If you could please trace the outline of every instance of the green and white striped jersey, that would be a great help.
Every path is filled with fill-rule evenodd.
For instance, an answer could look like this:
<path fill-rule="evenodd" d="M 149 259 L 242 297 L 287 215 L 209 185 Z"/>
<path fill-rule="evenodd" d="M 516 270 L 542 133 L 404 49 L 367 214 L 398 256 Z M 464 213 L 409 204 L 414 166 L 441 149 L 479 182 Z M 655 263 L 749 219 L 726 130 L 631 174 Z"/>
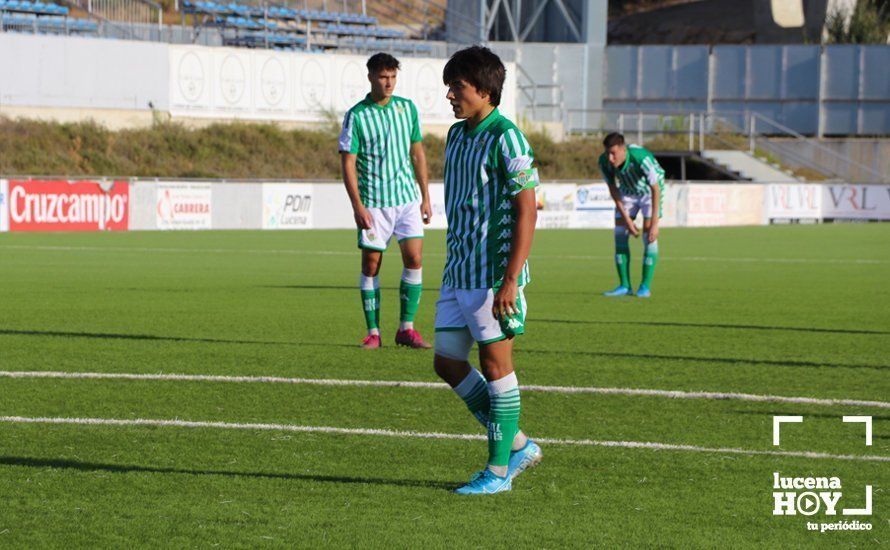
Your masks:
<path fill-rule="evenodd" d="M 664 171 L 650 151 L 640 146 L 631 144 L 626 147 L 627 153 L 626 160 L 619 170 L 614 168 L 609 162 L 607 153 L 603 153 L 599 158 L 599 165 L 601 172 L 609 185 L 615 186 L 617 179 L 619 191 L 624 195 L 637 196 L 645 196 L 651 193 L 650 185 L 657 185 L 662 192 L 664 188 Z"/>
<path fill-rule="evenodd" d="M 410 157 L 411 144 L 422 141 L 418 112 L 413 101 L 394 95 L 385 106 L 381 107 L 371 99 L 369 94 L 366 98 L 351 108 L 345 115 L 339 141 L 339 151 L 356 154 L 356 164 L 360 197 L 365 207 L 389 207 L 402 205 L 419 199 L 419 191 Z"/>
<path fill-rule="evenodd" d="M 537 172 L 533 167 L 533 152 L 525 136 L 518 128 L 495 109 L 474 130 L 467 130 L 466 121 L 458 122 L 449 129 L 445 151 L 445 206 L 448 225 L 446 236 L 447 257 L 442 284 L 459 289 L 495 289 L 502 281 L 509 258 L 515 219 L 515 209 L 512 200 L 521 190 L 533 188 L 539 184 Z M 527 284 L 530 280 L 527 261 L 519 278 L 519 285 Z"/>

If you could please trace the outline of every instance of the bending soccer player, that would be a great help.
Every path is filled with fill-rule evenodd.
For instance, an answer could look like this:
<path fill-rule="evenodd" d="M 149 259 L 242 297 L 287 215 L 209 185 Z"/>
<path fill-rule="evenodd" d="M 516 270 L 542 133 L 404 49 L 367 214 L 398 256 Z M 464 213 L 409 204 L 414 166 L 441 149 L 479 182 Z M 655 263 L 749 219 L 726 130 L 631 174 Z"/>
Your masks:
<path fill-rule="evenodd" d="M 630 277 L 630 259 L 629 236 L 639 237 L 639 232 L 634 220 L 640 211 L 643 216 L 643 257 L 642 280 L 636 295 L 641 298 L 650 298 L 653 277 L 658 258 L 658 239 L 664 187 L 664 171 L 650 151 L 638 145 L 625 145 L 624 136 L 618 133 L 610 133 L 603 141 L 605 151 L 599 158 L 599 167 L 608 185 L 610 194 L 616 205 L 615 214 L 615 261 L 619 277 L 619 286 L 603 294 L 607 296 L 624 296 L 633 294 Z"/>
<path fill-rule="evenodd" d="M 378 277 L 383 253 L 393 235 L 398 239 L 404 267 L 400 285 L 400 325 L 395 338 L 396 344 L 416 348 L 431 348 L 414 327 L 414 320 L 422 294 L 422 259 L 423 225 L 429 223 L 431 211 L 428 189 L 428 174 L 417 110 L 412 101 L 393 95 L 400 65 L 397 59 L 385 53 L 377 53 L 369 58 L 367 65 L 371 92 L 345 114 L 339 142 L 344 183 L 351 202 L 358 231 L 358 246 L 361 250 L 360 293 L 367 329 L 362 345 L 367 350 L 381 347 L 380 324 L 380 289 Z"/>
<path fill-rule="evenodd" d="M 488 433 L 488 464 L 455 492 L 459 494 L 488 494 L 511 490 L 514 477 L 541 460 L 541 449 L 519 429 L 520 394 L 512 356 L 515 337 L 525 332 L 526 305 L 522 288 L 529 282 L 528 259 L 535 227 L 537 172 L 533 167 L 533 152 L 524 134 L 498 111 L 506 71 L 500 59 L 487 48 L 473 47 L 456 52 L 444 67 L 443 81 L 449 88 L 447 97 L 459 122 L 449 129 L 445 152 L 445 203 L 448 225 L 446 237 L 447 254 L 440 297 L 436 306 L 435 371 L 459 396 Z M 478 343 L 481 373 L 470 365 L 469 355 L 474 342 Z"/>

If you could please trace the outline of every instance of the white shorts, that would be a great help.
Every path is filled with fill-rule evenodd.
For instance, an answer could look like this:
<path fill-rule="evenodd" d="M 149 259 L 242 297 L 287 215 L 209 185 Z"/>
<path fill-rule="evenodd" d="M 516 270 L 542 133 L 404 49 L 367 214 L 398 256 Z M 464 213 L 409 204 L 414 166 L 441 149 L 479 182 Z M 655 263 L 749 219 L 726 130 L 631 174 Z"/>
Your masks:
<path fill-rule="evenodd" d="M 493 300 L 495 291 L 491 289 L 457 289 L 447 286 L 442 286 L 439 299 L 436 304 L 435 327 L 436 332 L 455 331 L 463 330 L 469 332 L 473 340 L 482 344 L 487 344 L 508 338 L 492 312 Z M 518 316 L 521 320 L 521 324 L 516 327 L 518 335 L 524 333 L 524 324 L 527 312 L 527 306 L 522 287 L 518 291 L 517 304 L 519 311 Z"/>
<path fill-rule="evenodd" d="M 361 228 L 358 232 L 358 247 L 372 250 L 385 251 L 393 234 L 399 242 L 412 238 L 422 238 L 424 234 L 419 200 L 405 204 L 392 207 L 367 208 L 373 219 L 372 228 L 366 230 Z"/>
<path fill-rule="evenodd" d="M 643 219 L 650 219 L 652 216 L 652 194 L 638 196 L 628 195 L 622 195 L 621 200 L 631 219 L 635 219 L 638 213 L 642 211 Z M 615 210 L 615 219 L 621 219 L 622 217 L 620 212 L 617 207 Z M 661 214 L 661 209 L 658 213 Z"/>

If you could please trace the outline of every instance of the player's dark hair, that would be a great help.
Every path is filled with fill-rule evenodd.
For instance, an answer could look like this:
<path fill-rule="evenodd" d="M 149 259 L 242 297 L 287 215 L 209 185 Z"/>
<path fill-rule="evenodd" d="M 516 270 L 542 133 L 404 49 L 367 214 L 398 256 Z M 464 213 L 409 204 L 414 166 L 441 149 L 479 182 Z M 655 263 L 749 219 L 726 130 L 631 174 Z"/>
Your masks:
<path fill-rule="evenodd" d="M 603 140 L 603 144 L 606 149 L 609 149 L 614 146 L 619 145 L 625 145 L 625 139 L 623 135 L 617 132 L 612 132 L 607 135 Z"/>
<path fill-rule="evenodd" d="M 373 73 L 385 70 L 400 70 L 400 63 L 396 58 L 389 54 L 381 52 L 373 55 L 369 58 L 366 64 L 369 73 Z"/>
<path fill-rule="evenodd" d="M 506 73 L 506 69 L 499 57 L 489 49 L 481 46 L 473 46 L 461 50 L 452 55 L 443 70 L 443 80 L 446 86 L 458 80 L 463 80 L 475 87 L 481 93 L 488 94 L 490 104 L 495 107 L 499 105 Z"/>

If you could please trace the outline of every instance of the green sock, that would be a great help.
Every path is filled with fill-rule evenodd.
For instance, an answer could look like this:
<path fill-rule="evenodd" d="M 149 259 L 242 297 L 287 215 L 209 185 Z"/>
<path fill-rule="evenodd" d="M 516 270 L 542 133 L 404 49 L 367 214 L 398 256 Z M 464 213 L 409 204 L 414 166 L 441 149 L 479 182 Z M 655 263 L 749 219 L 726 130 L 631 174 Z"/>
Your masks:
<path fill-rule="evenodd" d="M 624 227 L 615 227 L 615 248 L 616 252 L 615 259 L 616 266 L 620 281 L 620 285 L 627 288 L 631 288 L 630 275 L 630 251 L 628 242 L 629 238 L 629 231 Z"/>
<path fill-rule="evenodd" d="M 471 367 L 470 371 L 463 381 L 453 389 L 457 394 L 465 403 L 472 415 L 485 427 L 487 427 L 489 418 L 490 404 L 489 390 L 487 382 L 479 371 Z"/>
<path fill-rule="evenodd" d="M 369 331 L 372 329 L 379 329 L 380 313 L 380 288 L 372 290 L 361 290 L 361 297 L 366 324 Z"/>
<path fill-rule="evenodd" d="M 648 238 L 648 233 L 644 233 L 643 237 L 644 241 L 644 253 L 642 273 L 642 285 L 650 289 L 658 259 L 658 244 L 657 239 L 655 242 L 649 243 Z"/>
<path fill-rule="evenodd" d="M 496 467 L 507 467 L 513 441 L 519 429 L 520 405 L 520 396 L 518 382 L 514 372 L 505 377 L 489 383 L 490 408 L 488 430 L 489 465 Z"/>
<path fill-rule="evenodd" d="M 422 291 L 422 284 L 412 284 L 402 280 L 400 284 L 400 321 L 405 322 L 413 322 L 418 309 Z"/>

